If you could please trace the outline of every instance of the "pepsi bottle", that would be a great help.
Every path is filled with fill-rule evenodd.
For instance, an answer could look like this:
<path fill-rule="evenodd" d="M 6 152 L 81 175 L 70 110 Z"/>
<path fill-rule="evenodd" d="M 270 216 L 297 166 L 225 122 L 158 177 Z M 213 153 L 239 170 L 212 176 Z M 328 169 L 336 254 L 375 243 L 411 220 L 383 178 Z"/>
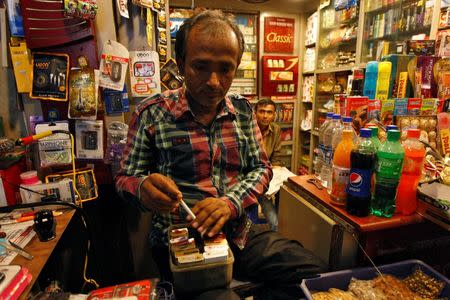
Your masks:
<path fill-rule="evenodd" d="M 372 175 L 374 170 L 376 159 L 376 148 L 371 139 L 372 134 L 371 129 L 363 128 L 360 132 L 360 141 L 351 152 L 350 159 L 351 167 L 349 179 L 349 183 L 347 187 L 347 196 L 346 209 L 349 214 L 361 217 L 367 216 L 369 214 L 371 201 L 371 191 Z"/>

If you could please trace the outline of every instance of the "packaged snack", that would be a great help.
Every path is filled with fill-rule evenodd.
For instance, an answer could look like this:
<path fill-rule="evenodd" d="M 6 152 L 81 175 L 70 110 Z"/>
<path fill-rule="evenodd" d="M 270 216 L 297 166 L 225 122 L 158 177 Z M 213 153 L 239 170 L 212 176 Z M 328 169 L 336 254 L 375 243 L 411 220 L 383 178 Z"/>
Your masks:
<path fill-rule="evenodd" d="M 368 117 L 367 111 L 368 109 L 368 97 L 360 96 L 348 96 L 346 99 L 346 109 L 345 111 L 347 116 L 351 116 L 353 119 L 353 126 L 358 133 L 361 128 L 365 127 Z"/>
<path fill-rule="evenodd" d="M 394 108 L 394 116 L 398 116 L 407 115 L 408 113 L 408 99 L 406 98 L 401 98 L 403 99 L 397 98 L 399 99 L 395 99 Z"/>
<path fill-rule="evenodd" d="M 427 116 L 436 115 L 437 105 L 438 99 L 432 98 L 428 99 L 424 99 L 422 100 L 421 111 L 420 115 L 425 116 Z"/>
<path fill-rule="evenodd" d="M 374 120 L 380 121 L 381 117 L 381 101 L 377 99 L 369 99 L 368 102 L 368 120 L 370 121 L 376 119 Z"/>
<path fill-rule="evenodd" d="M 422 104 L 422 99 L 420 98 L 409 98 L 408 101 L 408 115 L 420 115 L 420 111 Z"/>
<path fill-rule="evenodd" d="M 389 125 L 393 124 L 393 117 L 395 105 L 395 100 L 382 100 L 381 103 L 381 123 L 386 126 Z"/>

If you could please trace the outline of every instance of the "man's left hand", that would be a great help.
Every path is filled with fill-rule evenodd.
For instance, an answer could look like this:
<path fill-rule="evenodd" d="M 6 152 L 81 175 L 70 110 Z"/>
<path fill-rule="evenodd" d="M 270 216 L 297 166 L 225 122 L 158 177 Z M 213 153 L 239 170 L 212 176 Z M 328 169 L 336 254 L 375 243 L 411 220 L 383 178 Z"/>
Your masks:
<path fill-rule="evenodd" d="M 224 225 L 231 217 L 231 211 L 229 207 L 226 202 L 218 198 L 207 198 L 197 203 L 192 209 L 193 213 L 196 215 L 196 219 L 192 222 L 192 226 L 198 230 L 201 233 L 205 232 L 210 237 L 211 237 L 218 233 Z"/>

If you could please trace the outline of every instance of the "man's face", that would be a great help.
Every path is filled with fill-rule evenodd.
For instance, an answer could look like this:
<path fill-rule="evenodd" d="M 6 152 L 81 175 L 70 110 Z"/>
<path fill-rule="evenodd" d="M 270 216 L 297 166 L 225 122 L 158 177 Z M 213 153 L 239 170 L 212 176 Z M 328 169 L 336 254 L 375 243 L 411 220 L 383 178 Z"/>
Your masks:
<path fill-rule="evenodd" d="M 263 129 L 267 128 L 270 124 L 270 123 L 274 121 L 275 117 L 275 112 L 276 108 L 272 105 L 271 104 L 268 104 L 264 105 L 259 105 L 256 110 L 256 117 L 258 125 L 261 129 Z"/>
<path fill-rule="evenodd" d="M 227 28 L 221 36 L 217 34 L 214 36 L 203 32 L 194 26 L 189 33 L 187 44 L 186 54 L 184 62 L 178 62 L 180 71 L 184 76 L 188 93 L 194 101 L 203 106 L 215 106 L 221 102 L 228 91 L 235 75 L 236 70 L 238 66 L 238 59 L 239 49 L 237 37 L 232 30 Z"/>

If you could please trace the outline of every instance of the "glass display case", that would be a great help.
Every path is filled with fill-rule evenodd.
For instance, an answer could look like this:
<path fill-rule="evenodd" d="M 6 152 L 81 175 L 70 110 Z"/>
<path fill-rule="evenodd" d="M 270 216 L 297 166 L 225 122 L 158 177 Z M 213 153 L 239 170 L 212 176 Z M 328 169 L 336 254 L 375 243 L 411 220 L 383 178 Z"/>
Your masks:
<path fill-rule="evenodd" d="M 361 61 L 362 63 L 375 60 L 382 55 L 398 53 L 400 54 L 404 52 L 404 41 L 411 39 L 414 35 L 423 34 L 419 39 L 425 39 L 429 37 L 433 18 L 433 8 L 435 4 L 435 0 L 407 0 L 403 1 L 387 0 L 372 0 L 370 1 L 365 1 L 364 26 L 363 31 Z"/>
<path fill-rule="evenodd" d="M 356 56 L 356 45 L 358 29 L 359 1 L 347 1 L 333 0 L 323 5 L 320 10 L 319 27 L 317 70 L 331 69 L 336 68 L 347 67 L 355 64 Z"/>
<path fill-rule="evenodd" d="M 234 80 L 229 91 L 229 92 L 236 93 L 243 95 L 256 95 L 258 92 L 257 84 L 258 64 L 258 14 L 252 14 L 234 13 L 236 23 L 237 23 L 244 36 L 245 44 L 244 52 Z"/>

